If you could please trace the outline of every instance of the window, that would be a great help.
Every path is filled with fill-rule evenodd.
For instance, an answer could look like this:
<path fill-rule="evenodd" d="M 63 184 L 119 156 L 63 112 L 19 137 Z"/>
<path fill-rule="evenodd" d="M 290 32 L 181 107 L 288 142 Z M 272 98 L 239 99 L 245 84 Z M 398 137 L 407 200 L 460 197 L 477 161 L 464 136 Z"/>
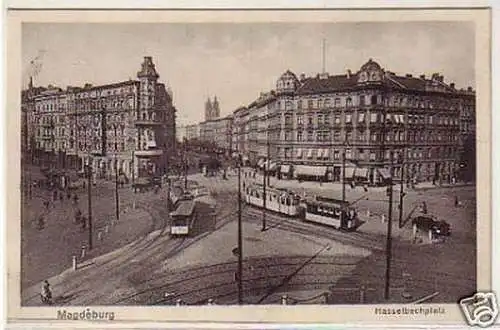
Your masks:
<path fill-rule="evenodd" d="M 376 105 L 377 103 L 377 95 L 372 95 L 371 98 L 371 103 L 372 105 Z"/>
<path fill-rule="evenodd" d="M 340 98 L 335 98 L 334 101 L 334 106 L 336 107 L 340 107 Z"/>
<path fill-rule="evenodd" d="M 346 149 L 345 152 L 345 158 L 348 159 L 352 159 L 352 150 L 350 149 Z"/>
<path fill-rule="evenodd" d="M 297 123 L 298 125 L 302 125 L 303 123 L 303 116 L 301 115 L 297 115 Z"/>
<path fill-rule="evenodd" d="M 327 97 L 324 101 L 324 107 L 326 108 L 330 107 L 330 99 L 328 98 Z"/>
<path fill-rule="evenodd" d="M 302 100 L 298 100 L 297 103 L 297 107 L 298 109 L 302 109 L 303 105 L 302 104 Z"/>
<path fill-rule="evenodd" d="M 292 116 L 290 115 L 285 115 L 285 125 L 292 125 Z"/>
<path fill-rule="evenodd" d="M 312 116 L 308 116 L 308 125 L 313 125 L 313 117 Z"/>
<path fill-rule="evenodd" d="M 334 150 L 334 160 L 339 160 L 340 158 L 340 154 L 339 150 Z"/>
<path fill-rule="evenodd" d="M 334 141 L 339 141 L 340 139 L 340 133 L 339 131 L 335 131 L 334 134 Z"/>
<path fill-rule="evenodd" d="M 308 131 L 307 136 L 307 140 L 309 141 L 313 141 L 313 133 L 315 132 L 311 131 Z"/>
<path fill-rule="evenodd" d="M 365 141 L 366 136 L 366 132 L 364 131 L 358 131 L 357 134 L 357 140 L 360 141 Z"/>
<path fill-rule="evenodd" d="M 378 121 L 378 114 L 376 113 L 371 113 L 370 116 L 370 122 L 373 123 L 377 123 Z"/>
<path fill-rule="evenodd" d="M 329 125 L 330 123 L 330 116 L 329 114 L 325 114 L 324 117 L 324 123 L 325 125 Z"/>
<path fill-rule="evenodd" d="M 378 141 L 378 134 L 376 133 L 371 133 L 371 141 L 375 142 Z"/>
<path fill-rule="evenodd" d="M 318 114 L 317 120 L 319 125 L 322 125 L 324 121 L 324 115 L 322 114 Z"/>
<path fill-rule="evenodd" d="M 365 121 L 365 113 L 358 113 L 358 122 L 360 123 L 364 123 Z"/>
<path fill-rule="evenodd" d="M 345 121 L 347 123 L 351 123 L 352 121 L 352 115 L 350 114 L 346 114 Z"/>
<path fill-rule="evenodd" d="M 297 141 L 303 141 L 303 131 L 297 131 Z"/>
<path fill-rule="evenodd" d="M 334 119 L 334 123 L 336 124 L 340 124 L 341 122 L 340 115 L 335 115 Z"/>
<path fill-rule="evenodd" d="M 346 107 L 352 107 L 352 98 L 348 97 L 346 100 Z"/>
<path fill-rule="evenodd" d="M 313 109 L 314 105 L 313 104 L 313 100 L 308 100 L 308 109 Z"/>
<path fill-rule="evenodd" d="M 359 98 L 359 102 L 360 106 L 364 106 L 366 101 L 365 100 L 365 95 L 361 95 Z"/>

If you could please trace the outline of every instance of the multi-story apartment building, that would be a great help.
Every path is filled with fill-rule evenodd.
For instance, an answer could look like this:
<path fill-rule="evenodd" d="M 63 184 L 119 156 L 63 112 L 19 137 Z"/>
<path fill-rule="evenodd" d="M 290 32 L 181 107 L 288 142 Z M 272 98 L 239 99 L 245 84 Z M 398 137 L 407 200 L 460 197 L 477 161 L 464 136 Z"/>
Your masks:
<path fill-rule="evenodd" d="M 225 117 L 206 121 L 199 123 L 200 131 L 200 140 L 213 142 L 217 147 L 226 151 L 233 151 L 232 140 L 233 140 L 232 131 L 233 116 L 230 115 Z"/>
<path fill-rule="evenodd" d="M 238 150 L 252 160 L 266 157 L 268 146 L 271 160 L 294 167 L 302 174 L 324 175 L 330 180 L 340 180 L 344 154 L 347 165 L 346 175 L 364 177 L 367 181 L 374 183 L 387 176 L 389 167 L 393 168 L 395 177 L 401 177 L 402 163 L 404 167 L 404 179 L 415 179 L 423 181 L 438 181 L 449 180 L 458 173 L 460 155 L 467 137 L 475 134 L 475 93 L 471 88 L 457 89 L 453 83 L 446 84 L 442 75 L 435 73 L 431 77 L 394 74 L 381 68 L 379 64 L 370 59 L 355 73 L 348 70 L 346 74 L 339 75 L 319 74 L 314 77 L 297 76 L 288 70 L 277 80 L 276 90 L 262 95 L 245 109 L 238 109 L 234 114 L 235 129 L 233 140 L 238 142 Z"/>
<path fill-rule="evenodd" d="M 87 84 L 83 87 L 69 87 L 65 90 L 51 86 L 43 91 L 23 100 L 23 106 L 33 105 L 28 117 L 32 117 L 32 121 L 28 120 L 26 125 L 31 127 L 32 148 L 45 153 L 62 155 L 64 168 L 69 162 L 83 171 L 84 165 L 91 165 L 96 176 L 104 178 L 112 175 L 117 171 L 133 178 L 166 171 L 168 159 L 173 153 L 175 145 L 175 108 L 164 84 L 157 81 L 159 77 L 151 57 L 144 57 L 141 70 L 137 74 L 138 79 L 98 86 Z"/>
<path fill-rule="evenodd" d="M 188 125 L 185 127 L 186 131 L 186 139 L 188 140 L 199 139 L 200 137 L 200 128 L 199 124 L 190 124 L 192 125 Z"/>

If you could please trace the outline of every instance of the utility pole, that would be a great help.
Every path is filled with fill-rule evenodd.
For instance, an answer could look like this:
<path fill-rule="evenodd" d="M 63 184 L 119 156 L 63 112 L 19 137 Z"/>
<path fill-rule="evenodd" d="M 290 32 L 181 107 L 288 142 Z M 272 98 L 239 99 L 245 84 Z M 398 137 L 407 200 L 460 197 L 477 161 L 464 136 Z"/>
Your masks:
<path fill-rule="evenodd" d="M 119 200 L 118 181 L 118 161 L 115 154 L 115 193 L 116 211 L 116 216 L 117 222 L 120 218 L 119 214 L 120 214 L 119 204 Z"/>
<path fill-rule="evenodd" d="M 87 182 L 88 190 L 88 238 L 89 250 L 93 249 L 92 248 L 92 202 L 91 198 L 92 174 L 92 168 L 90 162 L 90 157 L 89 159 L 89 163 L 87 166 L 87 174 L 88 184 Z"/>
<path fill-rule="evenodd" d="M 243 253 L 242 248 L 242 204 L 241 197 L 242 199 L 241 192 L 241 162 L 238 165 L 238 302 L 240 305 L 243 303 L 243 299 L 242 294 L 243 294 L 242 279 L 242 264 L 243 260 L 242 253 Z"/>
<path fill-rule="evenodd" d="M 266 203 L 267 198 L 266 189 L 267 183 L 266 176 L 269 159 L 266 159 L 268 160 L 264 163 L 263 176 L 263 201 L 262 220 L 262 227 L 261 231 L 265 231 L 266 229 L 266 207 L 267 201 Z M 269 139 L 268 132 L 266 132 L 267 136 L 267 146 L 269 146 Z M 269 148 L 268 150 L 268 155 L 269 153 Z"/>
<path fill-rule="evenodd" d="M 345 202 L 346 198 L 346 189 L 345 185 L 346 181 L 345 173 L 346 167 L 346 157 L 347 137 L 347 131 L 345 131 L 344 134 L 344 147 L 342 151 L 342 201 Z M 346 129 L 345 126 L 344 129 Z"/>
<path fill-rule="evenodd" d="M 400 154 L 400 158 L 399 156 L 401 166 L 400 169 L 401 176 L 400 177 L 400 189 L 399 210 L 399 219 L 398 223 L 400 229 L 403 225 L 403 212 L 404 208 L 403 207 L 404 195 L 405 195 L 403 191 L 404 187 L 404 166 L 405 160 L 404 162 L 406 152 L 406 148 L 403 148 L 402 154 Z"/>
<path fill-rule="evenodd" d="M 184 185 L 186 192 L 187 190 L 188 182 L 187 177 L 188 173 L 187 162 L 187 154 L 186 145 L 187 141 L 188 140 L 184 139 L 183 147 L 184 159 Z"/>
<path fill-rule="evenodd" d="M 270 146 L 269 133 L 267 136 L 266 146 L 267 148 L 267 162 L 266 171 L 268 172 L 267 177 L 267 185 L 270 186 L 270 176 L 268 171 L 270 170 L 270 162 L 271 164 L 270 155 Z"/>
<path fill-rule="evenodd" d="M 389 299 L 390 285 L 390 270 L 392 251 L 392 215 L 393 193 L 393 154 L 391 150 L 390 157 L 390 161 L 391 165 L 390 170 L 390 176 L 388 190 L 389 203 L 388 210 L 387 232 L 386 253 L 386 268 L 385 289 L 385 299 L 387 300 Z"/>

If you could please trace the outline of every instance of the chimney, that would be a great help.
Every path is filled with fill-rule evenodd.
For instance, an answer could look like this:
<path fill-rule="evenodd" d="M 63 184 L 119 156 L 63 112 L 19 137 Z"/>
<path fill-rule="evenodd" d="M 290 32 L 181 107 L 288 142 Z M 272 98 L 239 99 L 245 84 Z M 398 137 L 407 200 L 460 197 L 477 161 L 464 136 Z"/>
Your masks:
<path fill-rule="evenodd" d="M 301 82 L 305 80 L 305 75 L 306 74 L 302 73 L 301 72 L 299 80 L 301 81 Z"/>
<path fill-rule="evenodd" d="M 352 74 L 351 70 L 349 68 L 347 71 L 347 78 L 351 78 Z"/>
<path fill-rule="evenodd" d="M 453 89 L 455 89 L 455 83 L 450 83 L 450 87 Z"/>
<path fill-rule="evenodd" d="M 406 74 L 405 76 L 408 78 L 412 78 L 412 74 Z"/>
<path fill-rule="evenodd" d="M 425 80 L 425 76 L 423 73 L 421 76 L 420 74 L 420 79 Z"/>

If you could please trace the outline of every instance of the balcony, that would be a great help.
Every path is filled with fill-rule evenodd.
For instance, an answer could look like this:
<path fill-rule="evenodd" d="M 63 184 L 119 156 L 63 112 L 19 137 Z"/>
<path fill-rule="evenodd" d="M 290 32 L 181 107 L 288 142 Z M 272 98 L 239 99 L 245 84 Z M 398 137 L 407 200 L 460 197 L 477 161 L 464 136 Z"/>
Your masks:
<path fill-rule="evenodd" d="M 151 157 L 160 156 L 163 154 L 163 150 L 159 149 L 151 149 L 147 150 L 137 150 L 134 152 L 135 156 L 140 157 Z"/>

